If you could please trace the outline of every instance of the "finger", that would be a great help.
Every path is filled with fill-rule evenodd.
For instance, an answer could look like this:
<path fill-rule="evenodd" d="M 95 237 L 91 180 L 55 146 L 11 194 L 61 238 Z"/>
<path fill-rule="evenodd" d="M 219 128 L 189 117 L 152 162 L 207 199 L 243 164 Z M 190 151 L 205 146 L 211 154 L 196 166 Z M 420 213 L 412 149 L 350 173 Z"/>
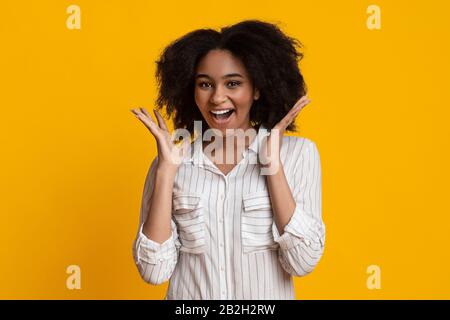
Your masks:
<path fill-rule="evenodd" d="M 151 118 L 151 116 L 145 108 L 141 107 L 140 106 L 140 111 L 146 115 L 147 117 Z"/>
<path fill-rule="evenodd" d="M 306 96 L 302 96 L 294 105 L 291 110 L 293 110 L 305 105 L 306 104 L 310 102 L 309 98 L 305 95 Z"/>
<path fill-rule="evenodd" d="M 140 109 L 141 113 L 142 113 L 156 125 L 156 123 L 152 116 L 149 113 L 146 109 L 141 107 Z"/>
<path fill-rule="evenodd" d="M 289 126 L 298 114 L 302 108 L 300 104 L 294 111 L 294 109 L 289 112 L 282 120 L 278 122 L 276 126 L 273 128 L 276 128 L 283 131 Z"/>
<path fill-rule="evenodd" d="M 300 99 L 299 98 L 292 108 L 293 109 L 297 107 L 297 106 L 301 104 L 305 101 L 309 99 L 308 98 L 307 95 L 302 96 Z"/>
<path fill-rule="evenodd" d="M 294 108 L 289 111 L 293 113 L 294 114 L 295 114 L 302 110 L 310 101 L 311 100 L 306 100 L 304 101 L 299 104 Z"/>
<path fill-rule="evenodd" d="M 152 123 L 157 127 L 159 127 L 150 115 L 145 108 L 140 107 L 139 109 L 135 109 L 135 110 L 139 116 L 140 114 L 142 118 L 147 120 L 147 122 L 151 122 Z"/>
<path fill-rule="evenodd" d="M 308 99 L 306 99 L 298 104 L 288 112 L 288 115 L 292 117 L 292 119 L 296 117 L 301 110 L 308 104 L 312 101 Z"/>
<path fill-rule="evenodd" d="M 142 113 L 142 112 L 137 109 L 131 109 L 132 112 L 136 117 L 137 118 L 142 122 L 144 121 L 141 121 L 147 117 Z"/>
<path fill-rule="evenodd" d="M 153 131 L 157 126 L 150 118 L 145 115 L 141 112 L 137 112 L 136 115 L 136 116 L 148 129 Z"/>
<path fill-rule="evenodd" d="M 137 116 L 138 114 L 138 112 L 134 109 L 130 109 L 130 110 L 133 114 Z"/>
<path fill-rule="evenodd" d="M 300 106 L 304 107 L 304 106 L 308 105 L 311 101 L 312 100 L 308 98 L 306 99 L 300 103 Z"/>
<path fill-rule="evenodd" d="M 144 118 L 148 117 L 140 110 L 141 108 L 138 109 L 132 109 L 132 112 L 137 116 Z"/>
<path fill-rule="evenodd" d="M 298 114 L 311 100 L 310 100 L 306 95 L 301 97 L 286 115 L 274 128 L 276 127 L 280 130 L 285 130 L 295 118 Z"/>
<path fill-rule="evenodd" d="M 286 114 L 284 118 L 279 122 L 277 123 L 276 127 L 280 130 L 285 130 L 294 119 L 297 114 L 299 113 L 302 108 L 301 109 L 301 104 Z"/>
<path fill-rule="evenodd" d="M 146 126 L 155 137 L 157 139 L 161 139 L 163 138 L 159 130 L 157 129 L 159 129 L 158 125 L 154 122 L 152 118 L 147 116 L 143 113 L 138 110 L 134 109 L 130 110 L 135 114 L 138 119 Z"/>
<path fill-rule="evenodd" d="M 156 109 L 153 110 L 156 117 L 157 117 L 158 123 L 161 129 L 166 130 L 164 131 L 168 131 L 168 129 L 163 118 L 162 117 Z"/>

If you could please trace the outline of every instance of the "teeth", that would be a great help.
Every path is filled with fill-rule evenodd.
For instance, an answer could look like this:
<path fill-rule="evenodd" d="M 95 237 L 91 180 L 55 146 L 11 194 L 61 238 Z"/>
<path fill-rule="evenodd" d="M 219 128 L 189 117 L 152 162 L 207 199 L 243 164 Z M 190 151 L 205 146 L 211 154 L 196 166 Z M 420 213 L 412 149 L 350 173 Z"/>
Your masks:
<path fill-rule="evenodd" d="M 214 111 L 210 111 L 214 114 L 218 114 L 216 115 L 224 114 L 230 111 L 231 110 L 233 109 L 227 109 L 229 110 Z"/>

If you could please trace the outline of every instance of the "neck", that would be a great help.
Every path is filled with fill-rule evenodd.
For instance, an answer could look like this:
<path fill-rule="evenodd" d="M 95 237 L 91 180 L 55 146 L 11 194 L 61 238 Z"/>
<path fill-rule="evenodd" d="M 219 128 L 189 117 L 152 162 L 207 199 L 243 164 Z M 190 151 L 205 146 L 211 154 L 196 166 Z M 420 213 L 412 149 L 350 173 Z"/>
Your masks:
<path fill-rule="evenodd" d="M 206 148 L 209 144 L 214 142 L 218 140 L 221 140 L 221 147 L 222 151 L 227 149 L 227 144 L 229 143 L 233 144 L 233 150 L 236 152 L 239 146 L 236 135 L 232 134 L 228 137 L 224 135 L 223 134 L 222 138 L 215 136 L 214 137 L 211 141 L 203 141 L 203 148 Z M 245 149 L 247 149 L 252 142 L 254 141 L 249 138 L 249 139 L 244 138 Z M 252 127 L 249 123 L 247 129 L 243 129 L 245 133 L 245 131 L 251 128 L 254 128 L 256 131 L 256 136 L 258 131 L 257 127 Z M 247 141 L 250 140 L 252 141 Z"/>

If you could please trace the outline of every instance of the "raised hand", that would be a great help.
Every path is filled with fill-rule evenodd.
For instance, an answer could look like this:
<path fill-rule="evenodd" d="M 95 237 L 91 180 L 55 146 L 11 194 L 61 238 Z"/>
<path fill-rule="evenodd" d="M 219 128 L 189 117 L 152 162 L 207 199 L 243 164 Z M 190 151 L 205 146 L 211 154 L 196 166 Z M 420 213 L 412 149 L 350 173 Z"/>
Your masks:
<path fill-rule="evenodd" d="M 157 142 L 158 156 L 158 166 L 176 170 L 181 163 L 186 153 L 190 143 L 190 139 L 184 138 L 182 143 L 176 145 L 173 139 L 173 135 L 169 131 L 163 118 L 156 109 L 153 110 L 158 122 L 157 125 L 145 108 L 140 108 L 138 109 L 131 109 L 131 111 L 149 130 L 155 138 Z"/>
<path fill-rule="evenodd" d="M 261 174 L 266 175 L 274 174 L 277 172 L 281 162 L 280 157 L 280 151 L 284 132 L 289 125 L 295 118 L 298 114 L 311 100 L 305 95 L 300 98 L 291 109 L 284 118 L 273 127 L 270 134 L 263 139 L 258 155 L 258 160 L 262 168 Z"/>

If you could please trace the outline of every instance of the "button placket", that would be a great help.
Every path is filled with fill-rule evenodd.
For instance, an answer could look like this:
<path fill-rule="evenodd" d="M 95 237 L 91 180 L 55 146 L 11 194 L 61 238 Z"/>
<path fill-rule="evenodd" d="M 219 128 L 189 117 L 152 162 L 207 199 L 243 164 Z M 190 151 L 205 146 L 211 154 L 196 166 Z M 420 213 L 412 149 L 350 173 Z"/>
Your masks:
<path fill-rule="evenodd" d="M 219 222 L 218 227 L 219 254 L 219 258 L 220 270 L 219 275 L 220 281 L 221 295 L 221 299 L 226 299 L 226 292 L 227 282 L 225 270 L 224 266 L 226 265 L 225 244 L 226 239 L 225 238 L 226 231 L 225 230 L 226 226 L 223 222 L 224 218 L 225 206 L 225 198 L 226 186 L 227 182 L 225 177 L 225 185 L 221 179 L 221 183 L 219 184 L 218 197 L 219 203 L 217 204 L 218 210 L 218 218 L 217 216 Z"/>

